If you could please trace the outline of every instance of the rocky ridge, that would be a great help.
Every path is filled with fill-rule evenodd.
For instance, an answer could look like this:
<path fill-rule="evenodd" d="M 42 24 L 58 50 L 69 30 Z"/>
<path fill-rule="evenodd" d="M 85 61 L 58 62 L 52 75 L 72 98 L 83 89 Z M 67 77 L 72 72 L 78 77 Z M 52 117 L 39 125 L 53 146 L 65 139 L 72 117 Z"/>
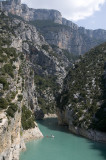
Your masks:
<path fill-rule="evenodd" d="M 101 29 L 93 30 L 86 29 L 82 27 L 80 27 L 71 21 L 67 20 L 68 19 L 63 18 L 60 12 L 56 10 L 38 9 L 34 9 L 30 8 L 25 4 L 21 4 L 21 0 L 12 0 L 8 1 L 4 1 L 0 2 L 1 6 L 0 4 L 2 10 L 18 16 L 22 17 L 24 20 L 29 21 L 34 24 L 44 37 L 47 42 L 51 45 L 55 45 L 62 49 L 68 50 L 71 53 L 78 55 L 83 54 L 92 48 L 106 41 L 106 31 Z"/>
<path fill-rule="evenodd" d="M 106 41 L 106 31 L 104 30 L 88 30 L 82 27 L 78 27 L 77 25 L 70 21 L 66 20 L 66 22 L 63 21 L 63 24 L 58 24 L 53 22 L 49 20 L 48 21 L 42 20 L 38 20 L 31 22 L 31 23 L 36 26 L 39 31 L 44 37 L 47 42 L 51 45 L 53 45 L 57 46 L 62 49 L 68 50 L 71 53 L 75 55 L 79 55 L 83 54 L 88 51 L 92 48 Z"/>
<path fill-rule="evenodd" d="M 0 7 L 2 11 L 5 11 L 21 17 L 25 20 L 27 21 L 36 20 L 49 20 L 47 19 L 54 21 L 56 23 L 62 24 L 62 17 L 60 12 L 56 10 L 39 9 L 37 9 L 30 8 L 25 4 L 21 4 L 21 0 L 11 0 L 9 1 L 1 1 L 0 4 L 1 7 Z"/>

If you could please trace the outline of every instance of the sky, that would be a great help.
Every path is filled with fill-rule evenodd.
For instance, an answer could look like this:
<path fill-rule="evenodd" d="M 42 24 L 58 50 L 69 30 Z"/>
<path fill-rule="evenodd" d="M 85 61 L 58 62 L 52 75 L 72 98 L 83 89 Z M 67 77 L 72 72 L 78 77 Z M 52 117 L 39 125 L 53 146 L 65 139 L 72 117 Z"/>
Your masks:
<path fill-rule="evenodd" d="M 106 29 L 106 0 L 52 0 L 22 0 L 22 3 L 24 3 L 28 5 L 29 7 L 37 9 L 55 9 L 61 12 L 62 16 L 65 18 L 74 22 L 80 26 L 82 26 L 88 29 L 97 29 L 99 28 Z"/>

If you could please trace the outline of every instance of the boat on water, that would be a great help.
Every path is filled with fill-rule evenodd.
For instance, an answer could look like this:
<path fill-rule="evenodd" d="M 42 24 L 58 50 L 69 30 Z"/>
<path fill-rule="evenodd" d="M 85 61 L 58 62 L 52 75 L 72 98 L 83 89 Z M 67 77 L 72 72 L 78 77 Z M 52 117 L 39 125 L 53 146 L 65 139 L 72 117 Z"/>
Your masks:
<path fill-rule="evenodd" d="M 48 135 L 45 137 L 50 138 L 54 138 L 55 136 L 54 135 L 48 136 Z"/>
<path fill-rule="evenodd" d="M 51 138 L 54 138 L 56 136 L 52 135 L 51 134 Z"/>

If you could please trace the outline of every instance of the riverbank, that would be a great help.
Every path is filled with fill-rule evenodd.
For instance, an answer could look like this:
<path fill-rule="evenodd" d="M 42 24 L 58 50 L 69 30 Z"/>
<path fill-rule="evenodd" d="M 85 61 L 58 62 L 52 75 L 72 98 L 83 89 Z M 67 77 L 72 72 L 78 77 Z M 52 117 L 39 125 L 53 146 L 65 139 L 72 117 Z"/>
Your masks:
<path fill-rule="evenodd" d="M 99 143 L 91 141 L 87 139 L 70 133 L 67 127 L 61 126 L 58 125 L 58 123 L 57 118 L 45 118 L 47 119 L 37 121 L 39 127 L 44 136 L 44 138 L 36 140 L 37 141 L 31 141 L 27 143 L 26 144 L 27 149 L 25 152 L 21 152 L 20 156 L 20 160 L 63 160 L 70 160 L 68 159 L 77 160 L 106 160 L 106 144 Z M 51 135 L 51 134 L 55 136 L 54 138 L 49 138 L 45 135 Z"/>
<path fill-rule="evenodd" d="M 59 125 L 65 125 L 69 126 L 69 131 L 74 134 L 77 135 L 82 136 L 91 140 L 99 142 L 106 143 L 106 133 L 91 129 L 89 129 L 87 130 L 82 128 L 76 127 L 72 124 L 72 120 L 71 111 L 67 110 L 61 112 L 59 109 L 57 112 L 58 117 L 58 121 Z"/>
<path fill-rule="evenodd" d="M 55 114 L 45 114 L 44 116 L 44 120 L 46 118 L 57 118 L 57 115 Z"/>

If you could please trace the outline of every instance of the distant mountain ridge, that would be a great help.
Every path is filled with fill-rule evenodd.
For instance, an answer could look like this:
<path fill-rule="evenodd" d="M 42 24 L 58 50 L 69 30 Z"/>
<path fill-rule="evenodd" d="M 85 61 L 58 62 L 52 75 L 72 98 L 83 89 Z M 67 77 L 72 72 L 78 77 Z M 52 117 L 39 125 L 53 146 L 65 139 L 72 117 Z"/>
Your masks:
<path fill-rule="evenodd" d="M 51 27 L 46 24 L 46 26 L 44 24 L 44 28 L 40 28 L 40 26 L 37 28 L 41 33 L 44 37 L 47 42 L 51 45 L 55 45 L 62 49 L 68 50 L 70 52 L 78 55 L 83 54 L 92 48 L 106 41 L 106 30 L 99 29 L 97 30 L 90 30 L 86 29 L 83 27 L 79 27 L 74 23 L 62 17 L 61 13 L 60 12 L 56 10 L 40 9 L 34 9 L 30 8 L 25 4 L 21 4 L 21 0 L 12 0 L 8 1 L 2 1 L 0 2 L 0 6 L 1 10 L 8 12 L 21 17 L 25 20 L 28 21 L 34 21 L 32 22 L 39 21 L 50 21 L 54 23 L 54 25 L 57 24 L 57 29 L 56 26 L 51 26 L 55 28 L 55 31 L 51 29 Z"/>

